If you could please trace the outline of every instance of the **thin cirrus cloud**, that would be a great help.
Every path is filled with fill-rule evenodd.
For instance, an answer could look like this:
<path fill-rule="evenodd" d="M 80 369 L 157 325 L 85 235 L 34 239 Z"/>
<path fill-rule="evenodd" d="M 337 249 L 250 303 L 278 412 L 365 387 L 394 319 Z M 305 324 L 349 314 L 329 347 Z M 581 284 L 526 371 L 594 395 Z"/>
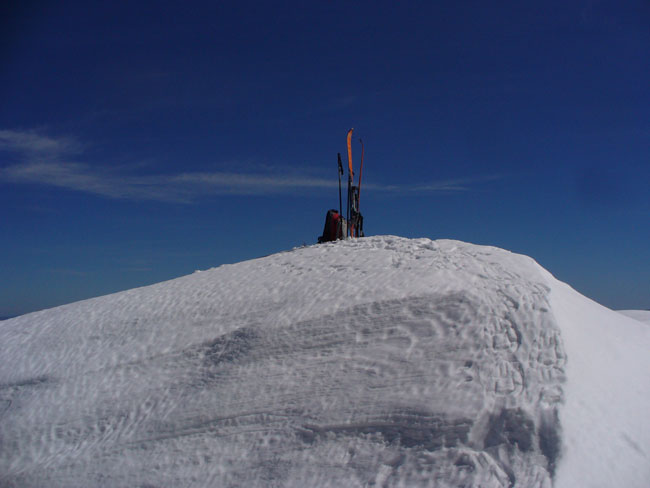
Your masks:
<path fill-rule="evenodd" d="M 67 138 L 53 138 L 39 134 L 35 131 L 0 130 L 0 150 L 26 153 L 34 155 L 41 155 L 49 153 L 56 154 L 75 152 L 77 145 L 74 140 Z"/>
<path fill-rule="evenodd" d="M 293 193 L 306 190 L 329 189 L 337 186 L 337 182 L 327 179 L 289 174 L 276 175 L 226 172 L 188 172 L 175 174 L 139 175 L 123 171 L 113 170 L 70 160 L 81 153 L 80 145 L 73 139 L 48 137 L 33 131 L 0 130 L 0 151 L 12 154 L 17 162 L 0 169 L 0 182 L 19 184 L 35 184 L 52 186 L 116 199 L 149 200 L 183 203 L 191 203 L 201 196 L 216 195 L 261 195 Z M 366 189 L 386 193 L 439 192 L 455 192 L 467 190 L 473 180 L 450 180 L 423 185 L 408 186 L 386 185 L 369 183 L 364 185 Z"/>
<path fill-rule="evenodd" d="M 94 194 L 110 198 L 137 200 L 151 200 L 182 203 L 192 203 L 198 196 L 215 195 L 262 195 L 294 192 L 298 189 L 332 188 L 335 184 L 323 179 L 300 177 L 288 175 L 282 177 L 261 175 L 216 172 L 204 173 L 185 173 L 169 175 L 134 175 L 101 170 L 82 163 L 72 163 L 53 161 L 45 162 L 27 162 L 14 165 L 0 170 L 0 180 L 12 183 L 26 183 L 47 185 Z"/>

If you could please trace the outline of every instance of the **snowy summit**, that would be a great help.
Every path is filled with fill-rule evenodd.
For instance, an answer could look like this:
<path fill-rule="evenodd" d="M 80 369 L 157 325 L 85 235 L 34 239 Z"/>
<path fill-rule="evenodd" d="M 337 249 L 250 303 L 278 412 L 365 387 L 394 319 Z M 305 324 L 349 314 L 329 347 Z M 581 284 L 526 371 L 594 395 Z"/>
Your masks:
<path fill-rule="evenodd" d="M 197 273 L 164 283 L 93 299 L 0 322 L 0 487 L 270 486 L 601 487 L 647 488 L 650 477 L 650 328 L 644 323 L 602 307 L 558 281 L 532 259 L 495 248 L 450 241 L 377 236 L 311 246 Z"/>

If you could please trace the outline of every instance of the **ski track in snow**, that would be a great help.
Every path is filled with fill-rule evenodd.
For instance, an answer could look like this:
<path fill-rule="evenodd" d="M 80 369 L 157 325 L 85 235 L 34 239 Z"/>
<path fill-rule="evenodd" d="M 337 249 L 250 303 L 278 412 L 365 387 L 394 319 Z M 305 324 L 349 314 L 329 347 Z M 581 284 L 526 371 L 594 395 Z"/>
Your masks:
<path fill-rule="evenodd" d="M 413 240 L 384 236 L 308 247 L 198 273 L 175 280 L 20 317 L 0 323 L 0 486 L 323 486 L 550 487 L 562 450 L 560 416 L 567 358 L 558 326 L 550 308 L 548 278 L 532 259 L 497 249 L 449 241 Z"/>

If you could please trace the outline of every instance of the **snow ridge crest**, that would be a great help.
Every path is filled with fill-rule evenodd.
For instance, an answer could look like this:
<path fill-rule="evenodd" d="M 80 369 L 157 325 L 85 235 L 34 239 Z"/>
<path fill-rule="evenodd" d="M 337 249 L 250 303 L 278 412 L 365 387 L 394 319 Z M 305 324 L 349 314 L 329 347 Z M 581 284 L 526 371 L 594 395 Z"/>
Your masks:
<path fill-rule="evenodd" d="M 0 327 L 0 466 L 0 484 L 28 486 L 142 485 L 297 486 L 550 486 L 561 452 L 561 428 L 558 411 L 562 403 L 566 356 L 560 332 L 551 309 L 547 274 L 532 259 L 498 249 L 452 241 L 381 236 L 312 246 L 201 272 L 171 281 L 5 321 Z"/>

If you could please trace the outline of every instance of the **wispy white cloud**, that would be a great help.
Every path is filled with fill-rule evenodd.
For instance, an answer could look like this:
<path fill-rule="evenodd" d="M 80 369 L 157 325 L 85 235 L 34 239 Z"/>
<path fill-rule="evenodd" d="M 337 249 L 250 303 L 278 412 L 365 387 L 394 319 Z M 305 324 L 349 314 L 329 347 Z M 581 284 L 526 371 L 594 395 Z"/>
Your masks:
<path fill-rule="evenodd" d="M 68 154 L 78 151 L 79 145 L 73 140 L 69 138 L 54 138 L 43 135 L 33 131 L 0 130 L 0 150 L 13 152 L 17 152 L 33 156 L 38 155 L 55 157 L 64 153 Z"/>
<path fill-rule="evenodd" d="M 189 203 L 202 196 L 213 195 L 259 195 L 287 193 L 312 189 L 335 187 L 336 183 L 323 179 L 303 177 L 288 175 L 274 176 L 217 172 L 189 173 L 170 175 L 151 175 L 143 176 L 105 171 L 83 163 L 45 162 L 26 162 L 0 169 L 0 179 L 6 182 L 40 184 L 80 191 L 117 199 L 150 200 Z"/>
<path fill-rule="evenodd" d="M 317 188 L 331 188 L 337 185 L 335 181 L 326 179 L 300 176 L 288 174 L 280 175 L 247 174 L 223 172 L 198 172 L 196 173 L 185 173 L 171 177 L 169 182 L 180 185 L 188 185 L 192 187 L 202 187 L 209 191 L 220 190 L 224 192 L 228 190 L 247 193 L 251 191 L 255 193 L 274 192 L 282 192 L 298 188 L 312 189 Z"/>
<path fill-rule="evenodd" d="M 409 185 L 377 185 L 372 183 L 365 185 L 365 189 L 370 189 L 388 193 L 412 194 L 425 193 L 445 193 L 470 191 L 478 183 L 500 180 L 504 178 L 504 175 L 483 175 L 471 178 L 464 178 L 443 180 L 421 184 Z"/>
<path fill-rule="evenodd" d="M 190 194 L 182 188 L 167 184 L 165 177 L 150 176 L 146 177 L 115 173 L 96 168 L 83 163 L 74 163 L 55 161 L 44 162 L 26 162 L 7 167 L 0 170 L 0 180 L 13 183 L 28 183 L 52 186 L 90 193 L 106 197 L 120 199 L 149 200 L 184 202 L 190 202 Z"/>
<path fill-rule="evenodd" d="M 78 191 L 116 199 L 145 200 L 185 203 L 190 203 L 203 196 L 216 195 L 257 195 L 284 194 L 335 188 L 338 184 L 336 180 L 287 173 L 279 174 L 220 172 L 188 172 L 173 174 L 136 174 L 123 168 L 108 169 L 102 166 L 93 165 L 73 160 L 81 155 L 80 146 L 74 139 L 46 137 L 33 131 L 27 132 L 4 130 L 0 132 L 0 150 L 8 151 L 19 157 L 19 162 L 0 169 L 0 181 L 17 184 L 40 184 Z M 394 193 L 466 192 L 473 180 L 449 180 L 411 186 L 387 185 L 365 183 L 364 188 L 373 192 Z"/>

